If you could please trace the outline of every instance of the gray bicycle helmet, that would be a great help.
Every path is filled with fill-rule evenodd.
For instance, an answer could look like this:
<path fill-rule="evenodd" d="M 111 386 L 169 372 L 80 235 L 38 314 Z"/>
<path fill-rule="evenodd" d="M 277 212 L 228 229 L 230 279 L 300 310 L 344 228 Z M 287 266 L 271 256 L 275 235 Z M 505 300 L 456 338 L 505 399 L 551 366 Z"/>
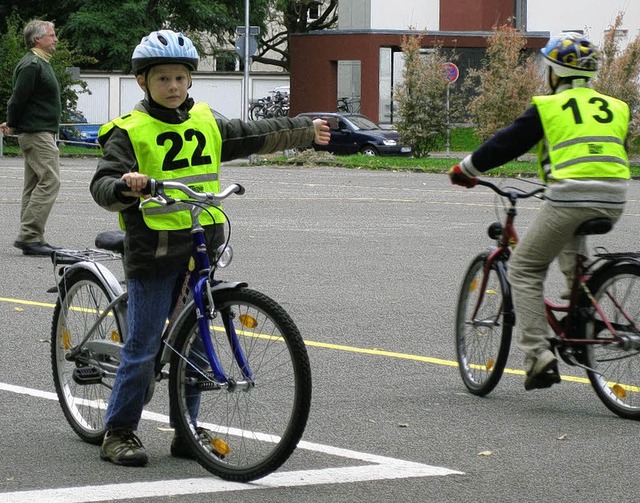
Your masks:
<path fill-rule="evenodd" d="M 195 47 L 190 39 L 181 33 L 170 30 L 155 31 L 142 38 L 141 42 L 137 45 L 133 53 L 131 62 L 133 71 L 135 75 L 140 75 L 153 66 L 161 64 L 169 64 L 176 63 L 185 65 L 192 71 L 197 70 L 199 60 L 199 56 Z"/>

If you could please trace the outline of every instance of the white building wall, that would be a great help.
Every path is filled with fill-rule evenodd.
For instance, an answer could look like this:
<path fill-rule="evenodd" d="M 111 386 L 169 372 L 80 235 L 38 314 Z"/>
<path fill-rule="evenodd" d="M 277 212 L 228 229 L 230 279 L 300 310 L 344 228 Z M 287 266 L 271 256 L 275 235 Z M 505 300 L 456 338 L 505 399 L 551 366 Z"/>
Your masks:
<path fill-rule="evenodd" d="M 532 31 L 549 31 L 553 36 L 563 31 L 572 30 L 582 30 L 593 43 L 599 46 L 603 43 L 605 32 L 613 23 L 617 15 L 620 11 L 625 12 L 622 29 L 628 30 L 625 38 L 620 39 L 620 47 L 623 48 L 640 33 L 640 0 L 528 0 L 527 5 L 527 30 Z"/>
<path fill-rule="evenodd" d="M 78 100 L 77 109 L 82 112 L 89 122 L 101 124 L 131 111 L 137 102 L 143 98 L 143 93 L 132 75 L 116 74 L 81 74 L 80 78 L 86 82 L 91 93 L 78 93 Z M 189 92 L 190 96 L 198 102 L 207 102 L 211 107 L 229 118 L 242 118 L 242 111 L 243 75 L 199 75 L 195 74 L 193 78 L 193 85 Z M 289 75 L 255 75 L 250 77 L 250 99 L 265 97 L 268 92 L 279 86 L 289 85 Z"/>
<path fill-rule="evenodd" d="M 409 29 L 437 31 L 439 28 L 439 10 L 440 0 L 370 0 L 371 22 L 371 29 Z"/>

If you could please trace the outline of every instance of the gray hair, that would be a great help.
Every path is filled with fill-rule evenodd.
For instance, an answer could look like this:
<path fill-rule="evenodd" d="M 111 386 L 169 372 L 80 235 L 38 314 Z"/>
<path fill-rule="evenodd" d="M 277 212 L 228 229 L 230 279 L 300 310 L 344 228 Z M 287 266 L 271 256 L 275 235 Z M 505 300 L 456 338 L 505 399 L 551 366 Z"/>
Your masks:
<path fill-rule="evenodd" d="M 25 27 L 23 31 L 25 43 L 28 49 L 35 47 L 36 43 L 36 39 L 43 37 L 46 33 L 46 29 L 49 27 L 53 28 L 56 26 L 52 22 L 35 19 L 29 22 Z"/>

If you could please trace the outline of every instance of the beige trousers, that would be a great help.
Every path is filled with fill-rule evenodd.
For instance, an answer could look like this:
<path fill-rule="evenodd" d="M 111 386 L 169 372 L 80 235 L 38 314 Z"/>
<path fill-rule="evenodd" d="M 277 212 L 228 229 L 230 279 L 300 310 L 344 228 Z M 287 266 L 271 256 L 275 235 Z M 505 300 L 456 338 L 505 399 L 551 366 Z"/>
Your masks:
<path fill-rule="evenodd" d="M 59 192 L 60 184 L 59 151 L 56 145 L 54 133 L 46 132 L 24 133 L 18 135 L 19 146 L 24 156 L 24 182 L 20 215 L 20 227 L 17 240 L 26 243 L 40 242 L 45 243 L 45 226 Z"/>
<path fill-rule="evenodd" d="M 518 332 L 518 347 L 525 352 L 525 364 L 541 351 L 550 348 L 549 338 L 553 335 L 548 325 L 544 307 L 544 283 L 551 263 L 557 256 L 559 267 L 567 279 L 568 285 L 572 282 L 575 263 L 575 256 L 578 251 L 586 255 L 586 240 L 584 236 L 578 237 L 573 234 L 579 225 L 592 218 L 607 217 L 616 222 L 622 213 L 622 209 L 584 207 L 555 207 L 544 201 L 537 217 L 518 244 L 510 260 L 509 274 L 516 316 L 516 328 Z"/>

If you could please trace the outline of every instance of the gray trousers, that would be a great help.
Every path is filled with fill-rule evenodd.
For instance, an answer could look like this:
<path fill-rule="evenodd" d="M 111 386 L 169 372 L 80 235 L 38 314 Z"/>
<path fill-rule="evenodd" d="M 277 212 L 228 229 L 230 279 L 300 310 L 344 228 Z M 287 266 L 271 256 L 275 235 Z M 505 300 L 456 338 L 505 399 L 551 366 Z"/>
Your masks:
<path fill-rule="evenodd" d="M 557 256 L 559 268 L 565 276 L 570 287 L 572 283 L 575 263 L 575 256 L 578 251 L 586 256 L 586 240 L 584 236 L 577 238 L 574 234 L 579 225 L 592 218 L 607 217 L 616 222 L 622 213 L 622 209 L 586 207 L 558 207 L 543 201 L 539 214 L 518 244 L 510 260 L 509 279 L 511 284 L 518 332 L 518 347 L 525 352 L 525 364 L 541 351 L 550 348 L 549 338 L 553 335 L 547 322 L 544 306 L 544 283 L 551 263 Z"/>
<path fill-rule="evenodd" d="M 20 227 L 17 240 L 26 243 L 40 242 L 45 243 L 45 226 L 59 192 L 60 183 L 59 151 L 56 145 L 54 134 L 49 132 L 39 132 L 37 133 L 23 133 L 18 135 L 19 146 L 24 156 L 24 180 L 20 216 Z"/>

